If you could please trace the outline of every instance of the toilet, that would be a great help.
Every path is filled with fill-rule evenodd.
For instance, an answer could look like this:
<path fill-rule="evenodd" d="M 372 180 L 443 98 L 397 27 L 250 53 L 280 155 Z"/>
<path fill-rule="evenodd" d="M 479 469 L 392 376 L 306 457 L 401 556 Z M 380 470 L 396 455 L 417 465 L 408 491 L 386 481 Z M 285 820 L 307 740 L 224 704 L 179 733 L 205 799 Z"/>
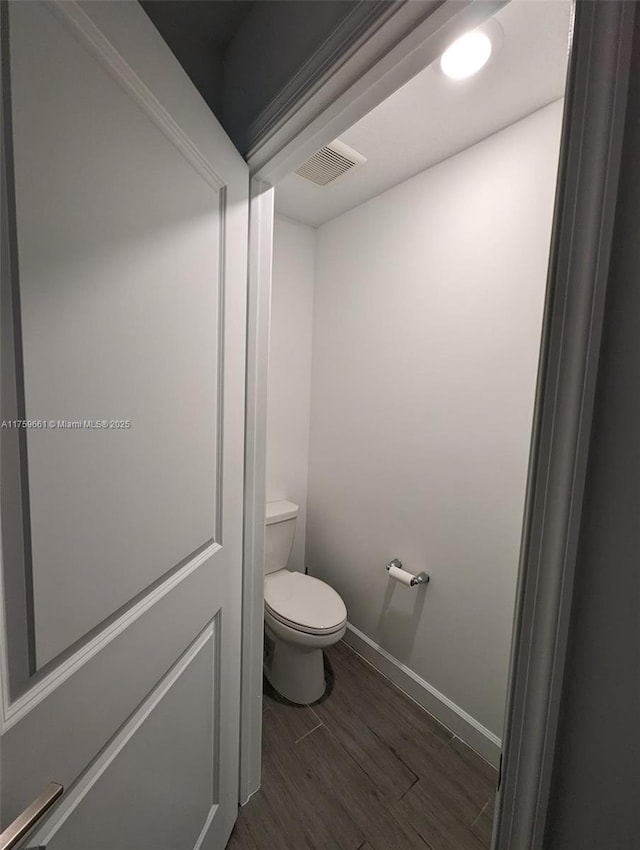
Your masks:
<path fill-rule="evenodd" d="M 343 601 L 337 592 L 323 581 L 304 574 L 286 569 L 293 542 L 298 510 L 298 506 L 288 501 L 267 502 L 266 517 L 266 547 L 264 593 L 265 599 L 265 648 L 264 671 L 266 678 L 283 697 L 294 703 L 307 704 L 319 699 L 325 693 L 326 685 L 324 672 L 323 649 L 339 641 L 346 632 L 347 612 Z"/>

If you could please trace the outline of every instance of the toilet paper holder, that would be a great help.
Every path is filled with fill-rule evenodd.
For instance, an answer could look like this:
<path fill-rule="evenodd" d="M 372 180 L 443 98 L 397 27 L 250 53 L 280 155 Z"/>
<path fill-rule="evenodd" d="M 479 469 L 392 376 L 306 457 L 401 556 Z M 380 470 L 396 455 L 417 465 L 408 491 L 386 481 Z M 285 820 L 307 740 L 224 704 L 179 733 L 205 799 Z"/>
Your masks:
<path fill-rule="evenodd" d="M 412 587 L 420 585 L 426 585 L 430 580 L 429 575 L 424 571 L 416 575 L 412 576 L 410 583 Z M 399 558 L 395 558 L 385 566 L 388 572 L 393 567 L 402 570 L 403 566 Z"/>

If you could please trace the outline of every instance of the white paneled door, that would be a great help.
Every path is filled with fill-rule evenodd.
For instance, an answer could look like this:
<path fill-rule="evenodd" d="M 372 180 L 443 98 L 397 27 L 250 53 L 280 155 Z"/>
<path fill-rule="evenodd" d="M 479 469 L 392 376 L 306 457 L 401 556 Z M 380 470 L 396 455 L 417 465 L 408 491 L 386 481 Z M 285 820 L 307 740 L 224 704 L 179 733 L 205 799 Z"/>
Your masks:
<path fill-rule="evenodd" d="M 248 169 L 137 2 L 13 2 L 2 3 L 1 426 L 0 441 L 2 572 L 1 829 L 5 829 L 52 781 L 64 785 L 64 793 L 18 847 L 66 850 L 223 850 L 237 813 Z"/>

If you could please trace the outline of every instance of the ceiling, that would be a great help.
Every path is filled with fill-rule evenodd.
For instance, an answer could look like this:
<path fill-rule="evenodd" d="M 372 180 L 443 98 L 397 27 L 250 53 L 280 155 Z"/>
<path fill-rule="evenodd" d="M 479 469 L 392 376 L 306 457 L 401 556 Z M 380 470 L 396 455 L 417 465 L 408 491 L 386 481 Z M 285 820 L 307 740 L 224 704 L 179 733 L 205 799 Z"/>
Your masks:
<path fill-rule="evenodd" d="M 236 0 L 236 2 L 202 2 L 202 0 L 140 0 L 141 4 L 165 38 L 169 39 L 175 35 L 175 30 L 182 28 L 192 40 L 192 48 L 196 41 L 200 40 L 211 48 L 225 49 L 231 41 L 255 4 L 255 0 Z"/>
<path fill-rule="evenodd" d="M 441 73 L 437 63 L 425 69 L 338 138 L 367 158 L 365 165 L 355 168 L 325 187 L 317 186 L 293 173 L 276 186 L 275 206 L 278 213 L 313 226 L 318 226 L 466 148 L 563 96 L 565 83 L 572 2 L 568 0 L 513 0 L 495 16 L 503 31 L 503 44 L 477 76 L 461 81 L 450 80 Z"/>
<path fill-rule="evenodd" d="M 225 52 L 244 22 L 252 12 L 255 3 L 250 0 L 236 0 L 232 2 L 204 2 L 200 0 L 140 0 L 141 5 L 173 52 L 214 114 L 220 116 L 223 105 L 224 60 Z"/>
<path fill-rule="evenodd" d="M 402 5 L 402 0 L 140 0 L 143 8 L 241 154 L 245 155 L 279 120 L 282 102 L 301 97 L 325 76 L 327 64 L 333 64 L 350 50 L 353 42 L 368 30 L 373 31 L 392 9 Z M 443 0 L 412 0 L 428 7 Z"/>

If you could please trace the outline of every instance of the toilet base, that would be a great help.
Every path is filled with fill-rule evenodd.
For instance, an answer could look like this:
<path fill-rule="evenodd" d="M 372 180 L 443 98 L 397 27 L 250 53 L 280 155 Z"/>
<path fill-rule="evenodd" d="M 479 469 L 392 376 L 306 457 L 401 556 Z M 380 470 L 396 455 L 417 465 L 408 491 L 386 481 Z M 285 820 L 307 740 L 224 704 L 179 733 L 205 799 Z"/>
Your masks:
<path fill-rule="evenodd" d="M 277 692 L 291 702 L 302 705 L 314 702 L 322 697 L 326 688 L 323 653 L 322 649 L 290 644 L 278 638 L 266 625 L 265 628 L 269 644 L 265 654 L 264 675 Z"/>

